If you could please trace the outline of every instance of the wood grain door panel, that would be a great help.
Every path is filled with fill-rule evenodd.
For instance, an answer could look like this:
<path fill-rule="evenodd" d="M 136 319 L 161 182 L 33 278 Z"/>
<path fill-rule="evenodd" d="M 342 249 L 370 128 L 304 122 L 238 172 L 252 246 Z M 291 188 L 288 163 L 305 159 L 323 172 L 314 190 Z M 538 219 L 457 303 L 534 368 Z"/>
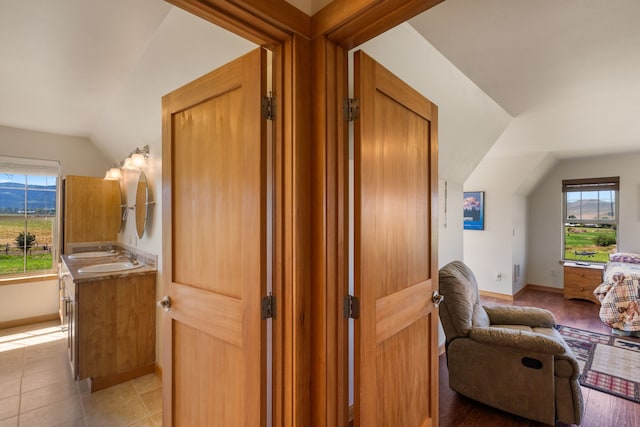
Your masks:
<path fill-rule="evenodd" d="M 258 49 L 163 97 L 163 173 L 164 183 L 163 212 L 165 244 L 163 261 L 166 269 L 164 291 L 171 299 L 171 309 L 164 317 L 163 354 L 164 426 L 259 426 L 266 418 L 266 388 L 265 327 L 260 315 L 260 302 L 266 288 L 266 126 L 261 114 L 261 98 L 265 94 L 266 70 L 265 51 Z"/>
<path fill-rule="evenodd" d="M 437 426 L 437 311 L 432 301 L 432 294 L 437 288 L 437 264 L 435 244 L 437 175 L 436 171 L 437 107 L 362 52 L 355 52 L 356 97 L 360 100 L 360 116 L 355 125 L 355 291 L 361 302 L 361 317 L 356 323 L 356 424 L 362 426 Z"/>

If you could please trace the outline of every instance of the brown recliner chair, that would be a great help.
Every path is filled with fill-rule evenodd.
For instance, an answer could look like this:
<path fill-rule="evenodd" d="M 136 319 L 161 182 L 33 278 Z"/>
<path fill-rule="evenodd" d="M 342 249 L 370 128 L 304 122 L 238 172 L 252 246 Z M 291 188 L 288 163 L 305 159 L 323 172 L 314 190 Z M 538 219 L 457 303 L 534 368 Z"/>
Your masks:
<path fill-rule="evenodd" d="M 510 306 L 484 307 L 479 304 L 479 294 L 476 280 L 471 270 L 461 261 L 453 261 L 439 270 L 439 291 L 444 297 L 439 314 L 446 336 L 446 352 L 450 388 L 465 396 L 493 407 L 530 419 L 553 425 L 557 420 L 569 424 L 580 424 L 583 416 L 583 399 L 578 381 L 579 367 L 572 352 L 555 328 L 555 318 L 551 312 L 540 308 Z"/>

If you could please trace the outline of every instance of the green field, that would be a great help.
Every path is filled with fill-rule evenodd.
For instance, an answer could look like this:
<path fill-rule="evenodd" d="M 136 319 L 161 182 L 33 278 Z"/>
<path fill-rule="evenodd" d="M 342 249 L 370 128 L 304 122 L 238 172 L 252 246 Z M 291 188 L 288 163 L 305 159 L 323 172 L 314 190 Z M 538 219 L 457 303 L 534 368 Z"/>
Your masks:
<path fill-rule="evenodd" d="M 605 247 L 599 246 L 595 243 L 595 239 L 601 234 L 607 234 L 615 237 L 616 233 L 615 230 L 607 228 L 584 227 L 576 226 L 565 226 L 565 250 L 564 259 L 571 260 L 578 260 L 590 262 L 607 262 L 609 259 L 609 254 L 616 251 L 616 244 L 610 245 Z M 579 256 L 574 252 L 596 252 L 591 256 Z"/>
<path fill-rule="evenodd" d="M 25 271 L 51 270 L 52 266 L 53 225 L 55 220 L 54 216 L 30 216 L 26 217 L 18 215 L 0 215 L 0 275 L 21 273 Z M 36 236 L 36 243 L 25 256 L 21 248 L 16 247 L 15 240 L 19 233 L 25 230 L 25 224 L 28 232 Z"/>

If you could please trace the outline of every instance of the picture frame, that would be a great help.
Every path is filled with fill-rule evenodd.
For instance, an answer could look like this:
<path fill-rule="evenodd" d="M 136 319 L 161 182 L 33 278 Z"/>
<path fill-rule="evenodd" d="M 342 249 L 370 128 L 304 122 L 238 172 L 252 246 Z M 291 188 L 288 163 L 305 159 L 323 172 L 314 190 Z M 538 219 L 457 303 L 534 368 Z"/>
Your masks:
<path fill-rule="evenodd" d="M 464 230 L 484 230 L 484 212 L 485 208 L 484 191 L 476 191 L 474 192 L 463 192 L 463 208 Z"/>

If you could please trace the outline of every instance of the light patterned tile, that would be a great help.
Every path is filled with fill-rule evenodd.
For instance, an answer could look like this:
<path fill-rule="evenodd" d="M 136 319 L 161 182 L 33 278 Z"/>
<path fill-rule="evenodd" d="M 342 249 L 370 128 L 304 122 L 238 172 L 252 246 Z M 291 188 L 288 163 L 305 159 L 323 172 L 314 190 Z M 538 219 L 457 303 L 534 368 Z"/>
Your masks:
<path fill-rule="evenodd" d="M 163 420 L 162 413 L 158 413 L 160 414 L 155 414 L 151 416 L 151 418 L 154 427 L 162 427 L 163 423 Z"/>
<path fill-rule="evenodd" d="M 0 420 L 12 417 L 18 415 L 19 401 L 19 397 L 18 395 L 12 396 L 0 400 Z"/>
<path fill-rule="evenodd" d="M 154 390 L 161 388 L 162 384 L 159 378 L 154 374 L 150 374 L 140 377 L 136 378 L 131 381 L 136 391 L 141 394 Z"/>
<path fill-rule="evenodd" d="M 20 427 L 40 427 L 63 426 L 76 426 L 78 422 L 83 422 L 82 419 L 84 414 L 79 396 L 72 396 L 61 401 L 26 412 L 19 414 L 19 423 Z"/>
<path fill-rule="evenodd" d="M 131 427 L 155 427 L 151 418 L 146 418 L 142 420 L 129 425 Z"/>
<path fill-rule="evenodd" d="M 67 366 L 48 366 L 47 370 L 38 371 L 38 372 L 26 375 L 23 377 L 22 388 L 22 393 L 50 385 L 60 383 L 75 383 L 72 376 L 69 366 L 65 364 Z"/>
<path fill-rule="evenodd" d="M 48 357 L 42 357 L 38 359 L 25 359 L 23 371 L 24 371 L 23 375 L 27 376 L 40 373 L 40 372 L 52 370 L 62 370 L 66 368 L 71 378 L 71 373 L 69 365 L 69 359 L 66 353 L 60 354 L 52 354 Z"/>
<path fill-rule="evenodd" d="M 12 344 L 0 344 L 0 377 L 3 381 L 15 378 L 18 378 L 22 376 L 24 364 L 24 347 Z"/>
<path fill-rule="evenodd" d="M 17 427 L 18 425 L 18 417 L 16 416 L 17 417 L 13 417 L 2 420 L 0 420 L 0 427 Z"/>
<path fill-rule="evenodd" d="M 82 397 L 86 418 L 86 424 L 95 427 L 106 427 L 127 426 L 133 423 L 143 420 L 148 416 L 142 400 L 129 381 Z"/>
<path fill-rule="evenodd" d="M 25 350 L 25 362 L 34 361 L 40 361 L 48 359 L 52 357 L 68 356 L 67 341 L 63 339 L 58 339 L 58 340 L 42 343 L 35 345 L 29 345 Z"/>
<path fill-rule="evenodd" d="M 144 393 L 140 394 L 141 397 L 146 407 L 149 414 L 154 414 L 158 413 L 162 411 L 162 389 L 157 389 Z"/>
<path fill-rule="evenodd" d="M 20 410 L 21 413 L 27 412 L 71 397 L 79 395 L 78 385 L 74 382 L 65 381 L 61 383 L 56 383 L 32 390 L 23 393 L 21 397 Z"/>
<path fill-rule="evenodd" d="M 20 394 L 21 378 L 17 377 L 5 380 L 6 379 L 0 376 L 0 400 L 8 397 L 15 396 Z"/>

